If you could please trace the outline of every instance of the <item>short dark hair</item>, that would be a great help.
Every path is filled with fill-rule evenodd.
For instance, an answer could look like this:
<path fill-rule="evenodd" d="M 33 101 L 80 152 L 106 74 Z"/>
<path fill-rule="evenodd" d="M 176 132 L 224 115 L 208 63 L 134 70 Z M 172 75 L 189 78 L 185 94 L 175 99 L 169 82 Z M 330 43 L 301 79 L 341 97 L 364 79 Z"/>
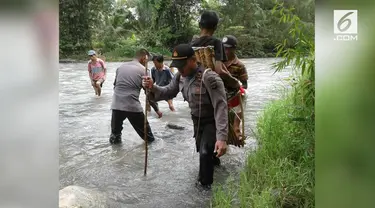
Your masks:
<path fill-rule="evenodd" d="M 218 14 L 214 11 L 211 11 L 207 10 L 202 13 L 201 16 L 199 23 L 200 28 L 205 29 L 216 30 L 219 20 Z"/>
<path fill-rule="evenodd" d="M 150 54 L 146 49 L 142 48 L 140 49 L 138 49 L 135 54 L 135 55 L 137 58 L 140 57 L 147 55 L 150 56 Z"/>
<path fill-rule="evenodd" d="M 157 61 L 159 63 L 163 63 L 164 59 L 163 55 L 156 55 L 152 57 L 152 61 Z"/>

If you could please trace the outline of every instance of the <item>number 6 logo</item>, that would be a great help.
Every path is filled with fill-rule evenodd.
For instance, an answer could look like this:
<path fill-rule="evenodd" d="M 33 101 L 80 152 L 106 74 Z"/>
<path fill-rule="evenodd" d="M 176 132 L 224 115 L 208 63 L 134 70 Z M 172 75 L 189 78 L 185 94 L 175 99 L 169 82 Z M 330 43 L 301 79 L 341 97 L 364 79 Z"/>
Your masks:
<path fill-rule="evenodd" d="M 358 11 L 356 10 L 334 10 L 334 26 L 333 24 L 334 30 L 334 34 L 357 34 L 357 30 L 358 22 L 357 24 L 358 18 Z"/>
<path fill-rule="evenodd" d="M 350 29 L 351 23 L 352 25 L 351 19 L 345 19 L 350 15 L 354 13 L 355 12 L 350 12 L 346 14 L 339 20 L 339 22 L 337 24 L 337 28 L 342 32 L 346 31 L 349 27 Z M 342 29 L 342 25 L 346 22 L 347 22 L 347 25 L 343 28 Z"/>

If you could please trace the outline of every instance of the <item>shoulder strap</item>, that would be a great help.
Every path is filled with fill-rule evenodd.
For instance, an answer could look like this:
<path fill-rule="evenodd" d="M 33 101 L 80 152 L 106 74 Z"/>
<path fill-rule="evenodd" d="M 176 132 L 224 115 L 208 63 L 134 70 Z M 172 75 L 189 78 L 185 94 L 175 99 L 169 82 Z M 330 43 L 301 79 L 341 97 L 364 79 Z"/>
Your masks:
<path fill-rule="evenodd" d="M 209 69 L 205 69 L 202 74 L 200 82 L 200 93 L 203 86 L 205 86 L 206 87 L 204 83 L 204 75 L 205 75 L 207 71 L 212 71 L 212 69 L 208 68 Z M 208 90 L 206 88 L 206 91 L 209 96 L 208 97 L 211 103 L 212 103 L 211 100 L 210 95 Z"/>

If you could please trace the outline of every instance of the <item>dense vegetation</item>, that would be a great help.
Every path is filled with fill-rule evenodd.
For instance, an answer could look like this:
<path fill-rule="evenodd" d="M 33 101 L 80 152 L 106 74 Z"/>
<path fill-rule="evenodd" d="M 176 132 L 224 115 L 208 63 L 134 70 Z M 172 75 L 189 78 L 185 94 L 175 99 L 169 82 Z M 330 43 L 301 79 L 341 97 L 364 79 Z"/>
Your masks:
<path fill-rule="evenodd" d="M 258 121 L 257 128 L 257 138 L 259 146 L 255 152 L 249 154 L 244 170 L 240 173 L 240 180 L 230 181 L 222 186 L 217 186 L 212 203 L 212 207 L 223 208 L 239 207 L 243 208 L 254 207 L 296 207 L 314 207 L 314 196 L 315 172 L 314 163 L 315 125 L 314 112 L 315 98 L 314 27 L 305 23 L 289 9 L 282 4 L 275 6 L 275 13 L 279 14 L 280 22 L 289 26 L 290 39 L 286 39 L 277 45 L 278 55 L 285 58 L 275 65 L 276 71 L 282 70 L 289 65 L 293 67 L 294 71 L 291 81 L 292 90 L 285 90 L 282 98 L 269 104 Z M 292 49 L 287 47 L 289 40 L 296 43 Z"/>
<path fill-rule="evenodd" d="M 314 2 L 309 0 L 304 1 L 296 0 L 281 1 L 277 4 L 271 0 L 193 0 L 189 1 L 179 0 L 130 0 L 126 1 L 100 0 L 60 0 L 60 57 L 81 56 L 85 58 L 86 51 L 92 48 L 104 54 L 106 58 L 114 60 L 132 56 L 136 47 L 146 47 L 151 51 L 169 56 L 174 45 L 190 41 L 193 35 L 199 32 L 197 22 L 200 12 L 205 9 L 215 10 L 219 13 L 221 20 L 216 36 L 221 38 L 225 34 L 234 34 L 239 40 L 239 57 L 256 57 L 279 56 L 284 58 L 274 66 L 276 72 L 292 66 L 294 70 L 291 80 L 292 89 L 285 90 L 282 98 L 269 104 L 258 121 L 257 130 L 258 149 L 249 155 L 244 169 L 239 180 L 232 181 L 222 186 L 216 186 L 211 206 L 221 208 L 228 207 L 314 207 L 314 165 L 315 121 L 314 117 L 315 93 Z"/>
<path fill-rule="evenodd" d="M 289 38 L 289 24 L 279 24 L 277 16 L 271 13 L 275 4 L 272 0 L 192 0 L 188 1 L 182 0 L 116 0 L 60 0 L 60 54 L 61 58 L 85 56 L 86 52 L 90 49 L 94 49 L 100 52 L 109 60 L 114 60 L 132 56 L 136 48 L 145 47 L 155 53 L 161 53 L 169 57 L 172 48 L 177 44 L 189 42 L 195 34 L 199 34 L 198 22 L 200 13 L 205 9 L 216 10 L 221 19 L 216 35 L 219 39 L 228 34 L 236 35 L 239 40 L 239 49 L 238 53 L 240 57 L 264 57 L 275 56 L 277 43 L 287 38 L 290 40 L 286 48 L 294 48 L 295 40 Z M 293 11 L 304 23 L 314 24 L 314 2 L 309 0 L 302 1 L 298 0 L 285 0 L 285 7 L 293 6 L 297 9 Z"/>

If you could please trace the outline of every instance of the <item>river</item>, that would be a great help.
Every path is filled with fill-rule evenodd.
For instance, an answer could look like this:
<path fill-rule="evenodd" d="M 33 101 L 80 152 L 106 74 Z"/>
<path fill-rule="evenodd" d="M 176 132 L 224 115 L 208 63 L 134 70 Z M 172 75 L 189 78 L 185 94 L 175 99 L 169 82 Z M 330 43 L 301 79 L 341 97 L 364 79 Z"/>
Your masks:
<path fill-rule="evenodd" d="M 110 145 L 109 142 L 111 113 L 110 108 L 113 90 L 113 82 L 116 68 L 122 63 L 107 63 L 107 81 L 103 84 L 102 98 L 96 98 L 89 81 L 86 63 L 60 64 L 59 99 L 60 138 L 59 161 L 60 189 L 70 185 L 75 185 L 97 190 L 105 194 L 108 199 L 108 207 L 147 208 L 154 208 L 204 207 L 208 205 L 211 193 L 200 189 L 195 186 L 198 171 L 199 157 L 195 150 L 192 126 L 187 102 L 183 102 L 181 93 L 174 100 L 175 112 L 170 112 L 167 103 L 163 101 L 158 103 L 163 114 L 161 119 L 157 118 L 155 112 L 150 113 L 148 118 L 156 140 L 149 148 L 149 156 L 147 176 L 143 176 L 144 160 L 144 143 L 126 119 L 124 124 L 122 145 Z M 274 74 L 271 64 L 280 59 L 268 58 L 266 59 L 244 59 L 249 75 L 249 84 L 245 117 L 245 123 L 247 139 L 245 148 L 230 147 L 226 155 L 221 158 L 222 165 L 215 170 L 215 181 L 219 183 L 225 182 L 229 175 L 238 173 L 244 163 L 246 153 L 252 150 L 257 144 L 251 129 L 255 130 L 256 118 L 268 102 L 279 97 L 280 93 L 279 86 L 287 84 L 282 80 L 290 75 L 289 70 Z M 166 123 L 173 123 L 185 127 L 184 131 L 166 128 Z M 144 107 L 144 94 L 142 90 L 140 99 Z M 151 61 L 149 67 L 153 66 Z"/>

